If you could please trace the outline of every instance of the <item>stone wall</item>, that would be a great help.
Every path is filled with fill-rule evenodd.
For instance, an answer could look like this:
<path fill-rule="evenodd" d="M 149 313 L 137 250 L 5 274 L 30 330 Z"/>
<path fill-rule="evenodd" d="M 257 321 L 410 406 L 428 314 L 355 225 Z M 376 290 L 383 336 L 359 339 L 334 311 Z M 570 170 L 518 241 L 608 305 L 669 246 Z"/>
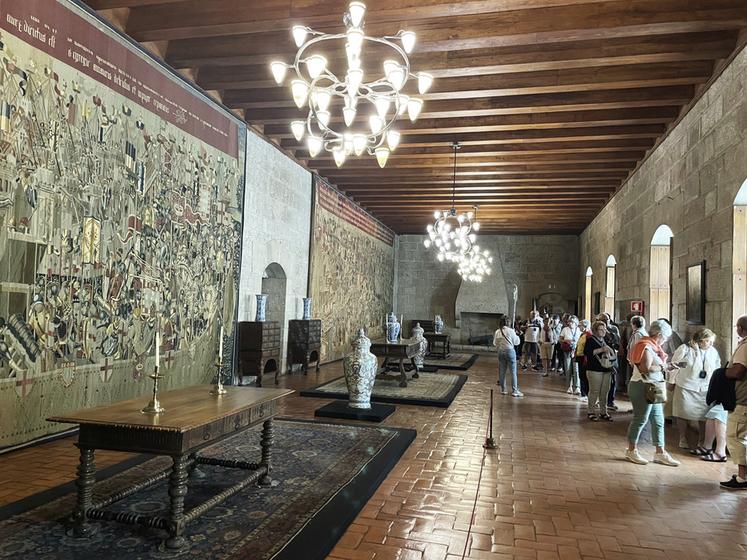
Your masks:
<path fill-rule="evenodd" d="M 574 236 L 511 236 L 479 235 L 479 245 L 490 250 L 494 258 L 492 274 L 477 287 L 486 306 L 493 300 L 501 302 L 486 311 L 511 314 L 512 285 L 518 285 L 517 316 L 526 317 L 534 299 L 551 306 L 556 310 L 574 310 L 578 291 L 578 238 Z M 455 330 L 457 326 L 456 305 L 461 283 L 455 265 L 438 262 L 432 249 L 427 251 L 423 245 L 424 236 L 414 235 L 398 236 L 399 245 L 397 269 L 397 286 L 396 313 L 404 315 L 405 331 L 409 332 L 409 319 L 432 319 L 436 313 L 443 316 L 446 326 L 460 339 L 469 335 Z M 480 311 L 476 309 L 464 308 L 465 311 Z"/>
<path fill-rule="evenodd" d="M 582 234 L 579 279 L 589 265 L 594 271 L 592 292 L 604 291 L 604 268 L 608 255 L 613 254 L 617 261 L 617 300 L 643 299 L 648 303 L 650 242 L 655 231 L 662 223 L 668 225 L 674 233 L 672 248 L 672 323 L 683 338 L 697 326 L 687 324 L 685 317 L 686 271 L 688 266 L 706 260 L 706 325 L 717 333 L 722 355 L 730 350 L 732 339 L 732 266 L 733 206 L 735 195 L 747 175 L 747 50 L 743 50 L 714 82 L 705 94 L 641 166 Z"/>
<path fill-rule="evenodd" d="M 242 263 L 239 298 L 239 321 L 254 320 L 256 309 L 255 294 L 262 292 L 262 281 L 266 268 L 273 263 L 278 263 L 287 279 L 285 301 L 284 326 L 291 319 L 302 318 L 302 298 L 306 296 L 308 275 L 312 182 L 311 174 L 262 138 L 249 130 L 247 135 L 246 162 L 246 176 Z M 283 328 L 282 349 L 287 347 L 287 329 Z M 282 371 L 285 371 L 286 353 L 283 349 L 282 354 Z M 273 317 L 272 311 L 268 309 L 268 317 Z"/>

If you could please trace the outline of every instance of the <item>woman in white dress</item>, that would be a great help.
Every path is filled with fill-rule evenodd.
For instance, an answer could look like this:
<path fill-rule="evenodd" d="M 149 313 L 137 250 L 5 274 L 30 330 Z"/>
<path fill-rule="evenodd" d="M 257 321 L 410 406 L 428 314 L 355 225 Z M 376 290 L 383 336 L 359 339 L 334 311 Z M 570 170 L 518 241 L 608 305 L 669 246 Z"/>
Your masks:
<path fill-rule="evenodd" d="M 691 454 L 704 455 L 709 451 L 704 444 L 706 415 L 709 409 L 705 399 L 712 373 L 721 366 L 720 356 L 713 346 L 716 336 L 711 330 L 704 328 L 696 332 L 689 343 L 679 346 L 672 357 L 672 362 L 677 368 L 672 371 L 669 381 L 675 385 L 672 397 L 673 415 L 676 419 L 679 436 L 679 448 L 692 449 Z M 687 431 L 689 422 L 698 422 L 698 446 L 691 446 L 688 441 Z"/>

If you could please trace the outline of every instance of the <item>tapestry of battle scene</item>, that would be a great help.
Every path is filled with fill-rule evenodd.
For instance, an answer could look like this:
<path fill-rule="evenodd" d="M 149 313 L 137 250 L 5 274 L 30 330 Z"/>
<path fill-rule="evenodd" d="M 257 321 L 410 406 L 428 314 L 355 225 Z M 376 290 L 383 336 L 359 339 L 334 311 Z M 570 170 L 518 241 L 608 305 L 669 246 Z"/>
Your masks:
<path fill-rule="evenodd" d="M 50 414 L 142 395 L 150 389 L 158 332 L 165 389 L 212 380 L 220 331 L 224 325 L 224 353 L 230 360 L 240 246 L 241 184 L 237 123 L 159 70 L 149 68 L 148 81 L 137 72 L 150 63 L 96 24 L 54 0 L 32 3 L 0 0 L 0 301 L 0 447 L 16 444 L 61 428 L 43 421 Z M 206 123 L 212 118 L 222 126 L 220 133 Z M 210 128 L 212 136 L 207 142 L 199 127 Z M 172 88 L 176 95 L 158 94 L 162 87 Z M 177 93 L 184 97 L 182 106 L 174 102 Z"/>
<path fill-rule="evenodd" d="M 392 311 L 394 268 L 394 250 L 392 245 L 352 224 L 350 214 L 354 211 L 358 222 L 382 228 L 360 209 L 345 199 L 345 208 L 337 208 L 336 201 L 341 195 L 318 181 L 314 218 L 311 289 L 315 315 L 322 320 L 322 340 L 321 357 L 324 362 L 338 359 L 350 352 L 350 343 L 358 329 L 363 328 L 371 340 L 384 337 L 384 321 L 386 313 Z"/>

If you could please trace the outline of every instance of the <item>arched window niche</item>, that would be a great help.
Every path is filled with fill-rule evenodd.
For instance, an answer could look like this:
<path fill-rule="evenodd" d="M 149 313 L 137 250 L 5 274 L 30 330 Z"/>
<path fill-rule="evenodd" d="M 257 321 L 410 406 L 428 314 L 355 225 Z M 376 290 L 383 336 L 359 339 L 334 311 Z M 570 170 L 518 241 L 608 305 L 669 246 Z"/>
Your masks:
<path fill-rule="evenodd" d="M 593 272 L 591 267 L 589 266 L 586 271 L 585 278 L 584 310 L 584 318 L 591 320 L 592 308 L 592 280 Z"/>
<path fill-rule="evenodd" d="M 604 311 L 610 315 L 614 320 L 615 316 L 614 310 L 615 306 L 616 278 L 616 267 L 617 263 L 615 258 L 611 253 L 606 260 L 606 279 L 605 290 Z"/>
<path fill-rule="evenodd" d="M 662 224 L 656 230 L 651 241 L 649 274 L 650 273 L 649 315 L 650 320 L 665 318 L 671 321 L 671 247 L 673 232 L 669 226 Z"/>
<path fill-rule="evenodd" d="M 732 301 L 732 325 L 736 324 L 736 320 L 742 315 L 747 314 L 747 179 L 745 179 L 735 197 L 733 205 L 733 240 L 732 271 L 733 278 Z M 738 340 L 734 329 L 732 329 L 732 350 L 736 345 Z"/>

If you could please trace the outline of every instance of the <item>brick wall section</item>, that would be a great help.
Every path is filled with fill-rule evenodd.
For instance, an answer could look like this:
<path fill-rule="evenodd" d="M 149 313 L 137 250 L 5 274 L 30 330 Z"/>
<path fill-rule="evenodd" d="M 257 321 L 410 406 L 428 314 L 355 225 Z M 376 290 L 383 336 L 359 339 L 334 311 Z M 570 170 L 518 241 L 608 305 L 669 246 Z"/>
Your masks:
<path fill-rule="evenodd" d="M 351 223 L 366 233 L 392 246 L 394 242 L 394 233 L 347 197 L 327 184 L 319 177 L 315 175 L 315 182 L 317 186 L 317 202 L 320 206 Z"/>
<path fill-rule="evenodd" d="M 588 265 L 593 268 L 592 292 L 604 291 L 604 268 L 608 255 L 613 254 L 617 261 L 617 300 L 649 299 L 649 259 L 651 238 L 659 225 L 666 224 L 673 230 L 673 326 L 683 337 L 697 328 L 686 323 L 686 271 L 688 266 L 706 260 L 706 325 L 717 333 L 723 358 L 730 351 L 732 331 L 732 271 L 733 201 L 738 190 L 747 177 L 747 50 L 742 50 L 690 111 L 634 174 L 581 235 L 581 259 L 579 269 L 579 281 Z"/>

